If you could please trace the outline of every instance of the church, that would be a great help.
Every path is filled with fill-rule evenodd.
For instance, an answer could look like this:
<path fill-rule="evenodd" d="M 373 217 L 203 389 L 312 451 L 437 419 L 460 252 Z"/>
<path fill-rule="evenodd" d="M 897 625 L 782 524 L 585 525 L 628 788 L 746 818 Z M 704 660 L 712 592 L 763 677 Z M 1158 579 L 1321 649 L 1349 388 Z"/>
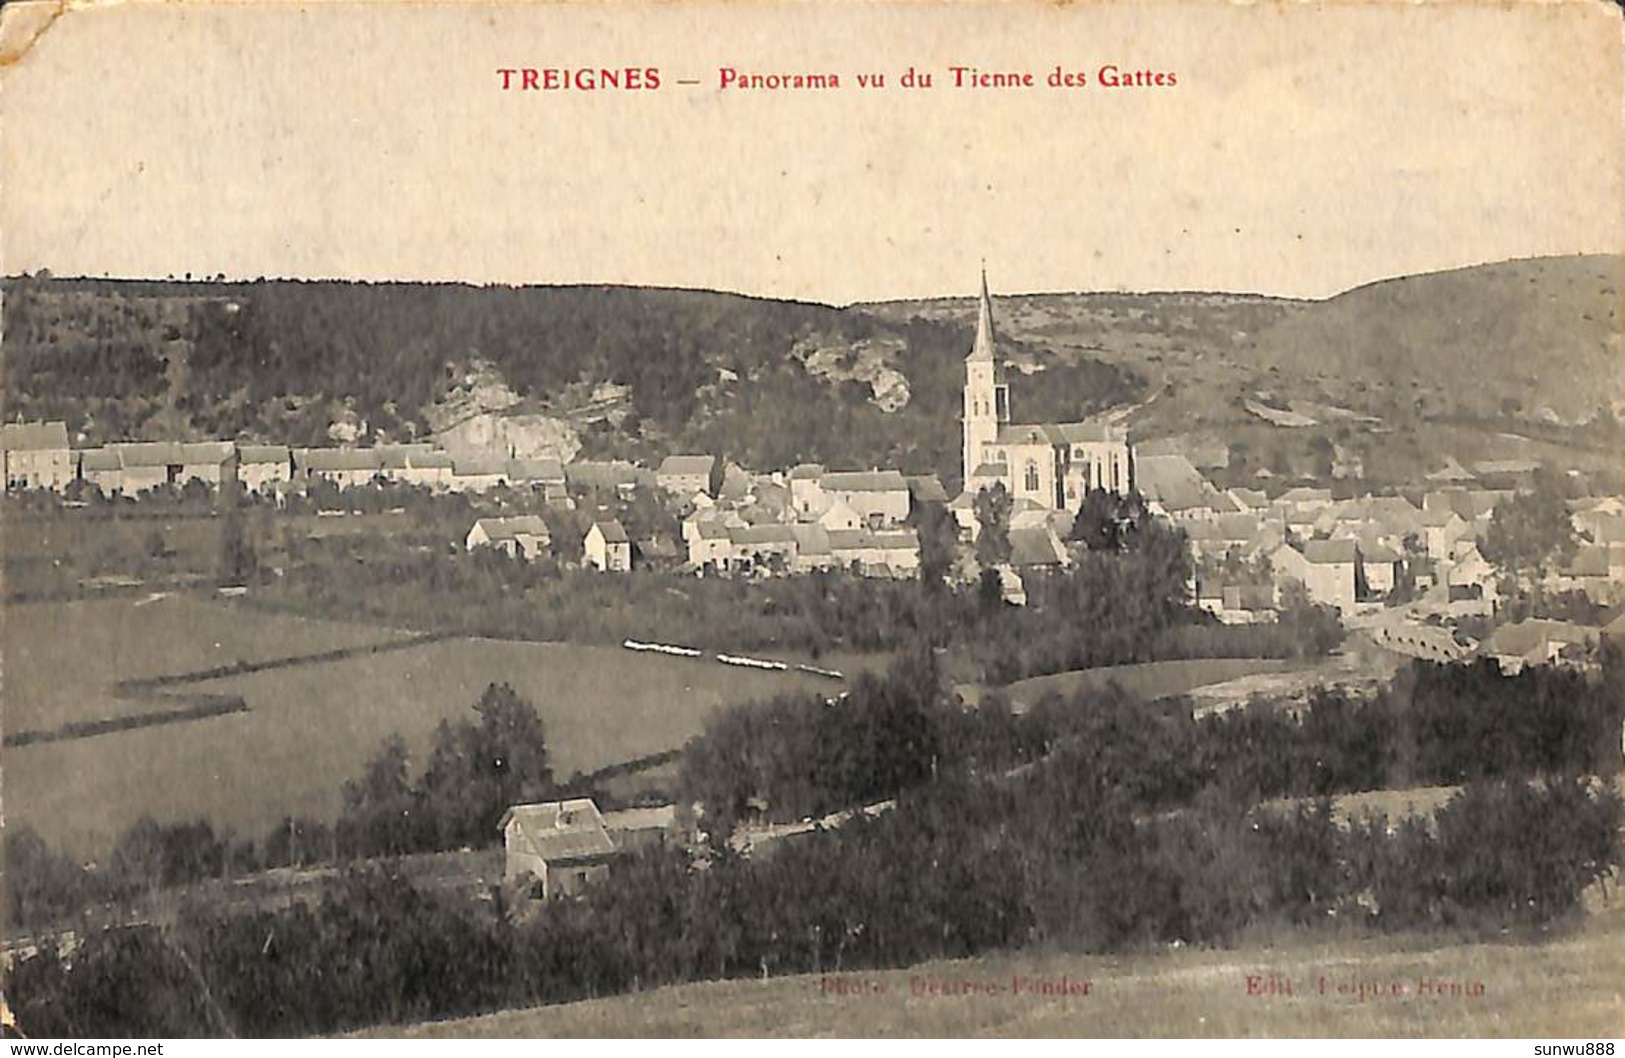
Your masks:
<path fill-rule="evenodd" d="M 1102 420 L 1064 423 L 1013 424 L 1006 373 L 1008 369 L 998 354 L 991 301 L 983 270 L 977 325 L 973 347 L 967 356 L 963 408 L 963 481 L 966 492 L 973 495 L 999 481 L 1014 498 L 1027 499 L 1042 508 L 1077 511 L 1085 494 L 1096 487 L 1125 494 L 1134 486 L 1133 454 L 1125 428 Z"/>

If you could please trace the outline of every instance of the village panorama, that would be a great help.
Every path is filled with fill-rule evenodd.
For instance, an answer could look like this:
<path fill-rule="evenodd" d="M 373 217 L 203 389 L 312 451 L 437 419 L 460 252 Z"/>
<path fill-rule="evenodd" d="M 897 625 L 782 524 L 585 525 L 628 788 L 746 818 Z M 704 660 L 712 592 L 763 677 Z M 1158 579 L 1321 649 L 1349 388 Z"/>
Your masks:
<path fill-rule="evenodd" d="M 1171 967 L 1217 967 L 1177 1010 L 1248 1009 L 1248 1031 L 1305 1032 L 1380 1004 L 1392 1032 L 1609 1034 L 1625 923 L 1611 886 L 1622 864 L 1620 778 L 1625 739 L 1625 394 L 1618 389 L 1620 257 L 1501 261 L 1375 283 L 1320 301 L 1199 292 L 997 295 L 997 265 L 942 298 L 832 306 L 682 289 L 17 277 L 4 280 L 3 571 L 5 938 L 0 1022 L 30 1036 L 295 1036 L 355 1031 L 523 1034 L 595 1031 L 574 1001 L 626 995 L 698 1032 L 758 1034 L 838 1012 L 857 1032 L 892 1033 L 910 996 L 957 1035 L 1015 1004 L 1051 1032 L 1122 1036 L 1175 1011 L 1109 997 Z M 1580 967 L 1550 997 L 1546 959 Z M 1363 958 L 1397 969 L 1367 982 Z"/>

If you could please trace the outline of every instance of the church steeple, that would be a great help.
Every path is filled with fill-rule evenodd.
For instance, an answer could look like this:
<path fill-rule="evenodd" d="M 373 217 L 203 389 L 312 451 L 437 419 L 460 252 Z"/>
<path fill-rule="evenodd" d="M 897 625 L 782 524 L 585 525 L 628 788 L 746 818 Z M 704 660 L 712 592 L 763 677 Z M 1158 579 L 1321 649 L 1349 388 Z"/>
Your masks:
<path fill-rule="evenodd" d="M 968 361 L 981 362 L 997 362 L 991 302 L 984 263 L 981 275 L 981 285 L 977 328 L 973 347 L 967 358 Z"/>

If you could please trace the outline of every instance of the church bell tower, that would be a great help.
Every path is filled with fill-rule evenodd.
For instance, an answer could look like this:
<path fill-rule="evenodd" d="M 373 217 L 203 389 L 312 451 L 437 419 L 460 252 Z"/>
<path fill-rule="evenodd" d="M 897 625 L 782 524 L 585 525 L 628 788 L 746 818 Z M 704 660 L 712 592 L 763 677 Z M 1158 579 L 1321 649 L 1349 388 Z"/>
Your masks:
<path fill-rule="evenodd" d="M 963 487 L 970 488 L 973 471 L 984 462 L 983 447 L 996 442 L 1000 425 L 1010 423 L 1010 410 L 1004 365 L 997 353 L 991 303 L 984 266 L 982 274 L 977 327 L 973 346 L 966 359 L 963 417 Z"/>

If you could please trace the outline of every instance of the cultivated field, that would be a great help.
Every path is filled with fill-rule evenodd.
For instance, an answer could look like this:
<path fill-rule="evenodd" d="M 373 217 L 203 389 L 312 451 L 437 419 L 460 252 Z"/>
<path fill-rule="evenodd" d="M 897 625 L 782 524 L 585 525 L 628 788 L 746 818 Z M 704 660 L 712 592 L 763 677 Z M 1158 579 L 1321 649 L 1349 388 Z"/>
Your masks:
<path fill-rule="evenodd" d="M 683 985 L 627 996 L 375 1032 L 380 1036 L 465 1037 L 621 1036 L 826 1037 L 920 1036 L 1085 1037 L 1523 1037 L 1575 1039 L 1617 1036 L 1625 1024 L 1625 907 L 1603 908 L 1574 933 L 1545 940 L 1465 943 L 1424 936 L 1331 941 L 1304 940 L 1225 951 L 1184 950 L 1109 957 L 1022 952 L 876 972 Z M 992 994 L 919 994 L 915 983 L 975 983 Z M 1090 982 L 1088 995 L 1034 994 L 1042 982 Z"/>
<path fill-rule="evenodd" d="M 186 684 L 185 691 L 242 695 L 249 711 L 81 739 L 14 747 L 5 751 L 6 820 L 30 824 L 54 844 L 93 855 L 144 813 L 164 821 L 197 818 L 258 838 L 287 814 L 331 818 L 340 806 L 340 785 L 357 776 L 385 737 L 398 731 L 422 755 L 440 718 L 465 716 L 489 682 L 510 682 L 542 713 L 558 777 L 680 746 L 722 704 L 759 699 L 796 688 L 826 691 L 839 685 L 816 677 L 731 668 L 709 661 L 634 654 L 612 647 L 454 640 L 343 660 L 295 666 Z M 130 601 L 13 607 L 5 614 L 6 729 L 53 728 L 70 719 L 152 710 L 153 702 L 119 702 L 110 688 L 113 681 L 383 642 L 398 632 L 279 616 L 221 604 L 166 598 L 141 607 Z"/>

